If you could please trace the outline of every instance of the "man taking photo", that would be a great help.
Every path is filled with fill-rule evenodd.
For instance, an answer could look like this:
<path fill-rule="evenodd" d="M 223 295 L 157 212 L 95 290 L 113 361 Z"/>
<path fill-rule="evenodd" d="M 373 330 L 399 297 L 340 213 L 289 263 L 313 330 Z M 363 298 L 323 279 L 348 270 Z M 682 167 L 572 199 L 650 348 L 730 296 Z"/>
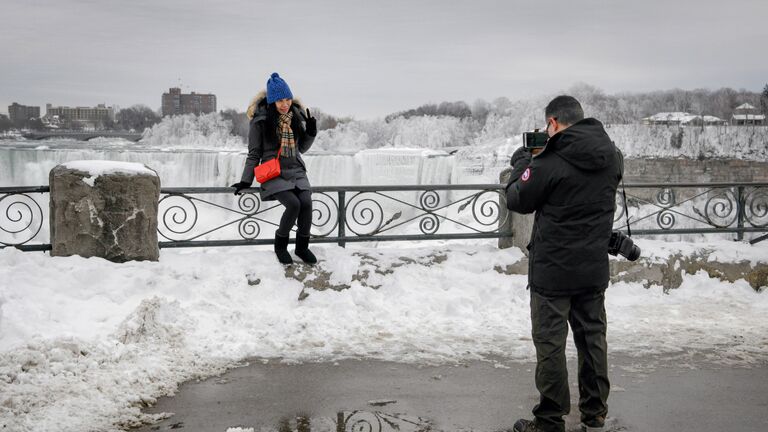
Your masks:
<path fill-rule="evenodd" d="M 541 399 L 533 409 L 534 421 L 519 419 L 514 426 L 515 432 L 563 432 L 565 428 L 563 416 L 570 412 L 570 396 L 567 375 L 565 350 L 569 323 L 578 353 L 578 384 L 582 429 L 586 431 L 602 431 L 605 423 L 609 390 L 606 333 L 607 323 L 604 302 L 609 279 L 608 249 L 612 230 L 616 191 L 621 175 L 621 157 L 600 122 L 592 118 L 585 118 L 581 104 L 572 96 L 557 96 L 545 108 L 548 140 L 545 146 L 533 155 L 525 148 L 518 149 L 512 157 L 513 173 L 506 190 L 507 209 L 520 213 L 537 212 L 529 245 L 529 271 L 528 275 L 533 339 L 537 356 L 535 382 Z"/>

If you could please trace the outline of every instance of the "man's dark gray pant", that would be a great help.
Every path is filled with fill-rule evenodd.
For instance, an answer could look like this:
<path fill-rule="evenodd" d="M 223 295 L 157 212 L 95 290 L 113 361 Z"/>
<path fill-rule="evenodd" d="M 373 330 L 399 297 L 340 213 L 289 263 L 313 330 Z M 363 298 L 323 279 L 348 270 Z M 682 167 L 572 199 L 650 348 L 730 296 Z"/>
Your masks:
<path fill-rule="evenodd" d="M 565 351 L 569 322 L 573 331 L 574 342 L 578 352 L 579 407 L 582 421 L 587 421 L 607 414 L 607 401 L 609 390 L 606 335 L 607 323 L 604 302 L 606 292 L 602 291 L 570 296 L 546 296 L 531 290 L 531 301 L 532 335 L 537 354 L 537 363 L 535 379 L 536 386 L 540 394 L 540 402 L 533 409 L 537 425 L 547 431 L 564 431 L 564 421 L 562 417 L 570 412 L 570 398 Z"/>

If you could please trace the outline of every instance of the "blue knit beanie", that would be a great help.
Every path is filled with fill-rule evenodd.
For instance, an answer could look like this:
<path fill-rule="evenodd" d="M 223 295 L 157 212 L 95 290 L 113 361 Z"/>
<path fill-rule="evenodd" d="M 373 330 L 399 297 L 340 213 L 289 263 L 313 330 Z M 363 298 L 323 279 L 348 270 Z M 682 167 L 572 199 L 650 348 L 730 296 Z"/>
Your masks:
<path fill-rule="evenodd" d="M 282 99 L 293 99 L 292 93 L 287 83 L 275 72 L 271 74 L 270 78 L 267 82 L 267 103 L 270 104 Z"/>

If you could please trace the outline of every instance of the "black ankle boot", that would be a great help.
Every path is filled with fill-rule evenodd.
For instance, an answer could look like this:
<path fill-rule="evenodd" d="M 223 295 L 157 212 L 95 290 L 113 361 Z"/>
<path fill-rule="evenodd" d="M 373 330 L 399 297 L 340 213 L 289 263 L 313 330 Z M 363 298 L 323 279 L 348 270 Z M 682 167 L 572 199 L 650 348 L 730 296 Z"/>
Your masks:
<path fill-rule="evenodd" d="M 302 259 L 305 263 L 309 264 L 313 264 L 317 263 L 317 259 L 314 254 L 310 251 L 308 247 L 309 243 L 309 236 L 305 236 L 297 235 L 296 240 L 296 245 L 295 252 L 298 257 Z"/>
<path fill-rule="evenodd" d="M 285 236 L 285 237 L 275 234 L 275 238 L 274 249 L 276 255 L 278 259 L 281 264 L 292 264 L 293 262 L 291 256 L 287 250 L 288 245 L 289 241 L 289 237 Z"/>

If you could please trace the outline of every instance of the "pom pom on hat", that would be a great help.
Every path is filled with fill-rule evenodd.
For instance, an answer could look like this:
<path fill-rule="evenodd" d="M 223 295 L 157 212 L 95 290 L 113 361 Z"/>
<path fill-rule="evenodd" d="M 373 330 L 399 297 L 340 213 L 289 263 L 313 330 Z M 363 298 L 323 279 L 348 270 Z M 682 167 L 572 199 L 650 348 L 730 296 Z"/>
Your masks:
<path fill-rule="evenodd" d="M 273 103 L 278 100 L 285 99 L 293 99 L 292 93 L 287 83 L 276 72 L 271 74 L 271 76 L 267 82 L 267 103 Z"/>

